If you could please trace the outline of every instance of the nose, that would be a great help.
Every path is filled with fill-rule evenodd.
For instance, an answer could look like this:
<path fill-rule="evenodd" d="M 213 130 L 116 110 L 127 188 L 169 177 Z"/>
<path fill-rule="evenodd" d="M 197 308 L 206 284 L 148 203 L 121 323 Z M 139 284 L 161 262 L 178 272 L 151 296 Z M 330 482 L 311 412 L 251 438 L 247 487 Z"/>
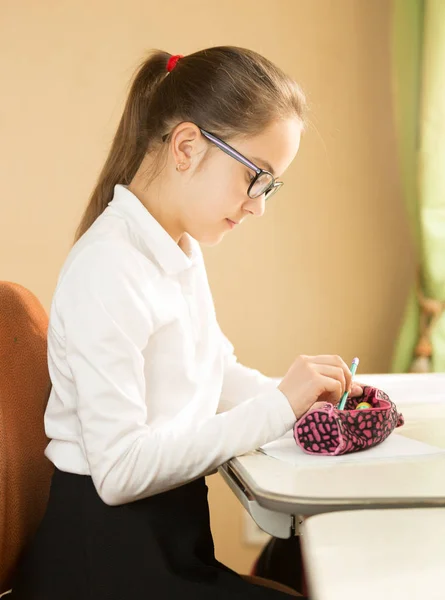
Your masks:
<path fill-rule="evenodd" d="M 245 202 L 243 207 L 245 211 L 257 217 L 263 216 L 265 209 L 265 194 L 258 197 L 253 199 L 249 197 L 247 201 Z"/>

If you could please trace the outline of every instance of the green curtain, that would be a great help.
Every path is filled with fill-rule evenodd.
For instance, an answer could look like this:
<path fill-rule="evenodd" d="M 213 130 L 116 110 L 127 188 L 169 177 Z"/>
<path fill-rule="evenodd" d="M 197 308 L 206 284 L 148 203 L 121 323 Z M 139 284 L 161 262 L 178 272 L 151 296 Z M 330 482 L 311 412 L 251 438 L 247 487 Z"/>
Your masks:
<path fill-rule="evenodd" d="M 445 301 L 445 0 L 393 0 L 393 19 L 392 40 L 394 109 L 399 147 L 400 167 L 406 204 L 423 276 L 423 292 L 428 297 Z M 395 350 L 393 365 L 393 372 L 404 372 L 410 369 L 419 332 L 419 308 L 415 288 L 409 296 L 402 326 Z M 445 314 L 441 314 L 432 331 L 431 340 L 433 348 L 431 371 L 445 371 Z"/>

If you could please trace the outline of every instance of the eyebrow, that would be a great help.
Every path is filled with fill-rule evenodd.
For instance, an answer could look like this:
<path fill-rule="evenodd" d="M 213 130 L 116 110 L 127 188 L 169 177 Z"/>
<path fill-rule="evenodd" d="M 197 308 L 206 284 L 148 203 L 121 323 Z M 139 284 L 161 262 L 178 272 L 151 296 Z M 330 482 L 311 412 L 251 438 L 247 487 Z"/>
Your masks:
<path fill-rule="evenodd" d="M 275 172 L 273 168 L 268 161 L 263 160 L 257 157 L 252 157 L 252 162 L 256 164 L 261 165 L 275 177 L 276 176 Z"/>

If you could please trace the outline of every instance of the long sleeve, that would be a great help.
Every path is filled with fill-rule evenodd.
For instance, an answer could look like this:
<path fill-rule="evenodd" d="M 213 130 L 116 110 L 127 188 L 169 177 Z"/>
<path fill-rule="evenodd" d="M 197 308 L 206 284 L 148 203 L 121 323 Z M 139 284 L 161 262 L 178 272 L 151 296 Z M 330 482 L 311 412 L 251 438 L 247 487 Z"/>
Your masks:
<path fill-rule="evenodd" d="M 278 383 L 277 379 L 268 377 L 259 371 L 248 367 L 238 362 L 233 346 L 226 336 L 219 329 L 222 340 L 222 344 L 224 360 L 223 383 L 218 409 L 218 413 L 225 412 L 258 395 L 264 393 L 276 391 Z"/>
<path fill-rule="evenodd" d="M 155 335 L 156 319 L 152 311 L 153 297 L 156 293 L 135 253 L 129 253 L 123 248 L 104 244 L 104 252 L 90 252 L 86 250 L 77 258 L 68 275 L 77 284 L 59 293 L 59 308 L 66 344 L 66 357 L 76 389 L 76 403 L 81 432 L 81 441 L 95 486 L 103 501 L 111 505 L 120 504 L 158 493 L 192 480 L 217 467 L 232 457 L 256 448 L 284 434 L 294 423 L 294 414 L 285 396 L 276 388 L 265 389 L 260 385 L 257 393 L 228 412 L 203 416 L 191 422 L 179 413 L 163 421 L 153 420 L 150 409 L 152 396 L 155 392 L 146 378 L 144 350 L 151 336 Z"/>

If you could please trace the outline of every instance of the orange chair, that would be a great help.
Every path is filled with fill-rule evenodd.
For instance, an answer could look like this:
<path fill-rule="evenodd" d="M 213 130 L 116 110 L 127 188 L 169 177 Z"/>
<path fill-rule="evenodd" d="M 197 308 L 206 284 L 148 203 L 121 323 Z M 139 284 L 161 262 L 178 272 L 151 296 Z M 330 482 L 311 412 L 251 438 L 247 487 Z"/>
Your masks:
<path fill-rule="evenodd" d="M 19 285 L 7 282 L 0 282 L 0 596 L 9 590 L 14 568 L 23 549 L 35 532 L 46 508 L 53 466 L 44 456 L 44 449 L 48 441 L 44 432 L 43 418 L 50 390 L 50 382 L 47 365 L 47 336 L 48 318 L 41 304 L 33 294 Z"/>

